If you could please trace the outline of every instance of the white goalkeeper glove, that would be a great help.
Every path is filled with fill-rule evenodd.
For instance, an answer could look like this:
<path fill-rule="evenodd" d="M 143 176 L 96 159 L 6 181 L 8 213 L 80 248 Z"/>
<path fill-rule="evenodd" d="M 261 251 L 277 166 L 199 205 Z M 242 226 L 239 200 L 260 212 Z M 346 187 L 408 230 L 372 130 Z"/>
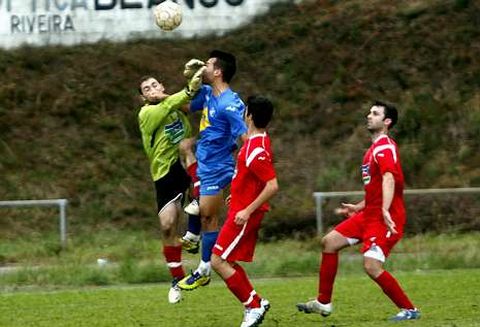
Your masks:
<path fill-rule="evenodd" d="M 186 78 L 191 79 L 196 72 L 201 68 L 205 66 L 205 63 L 202 61 L 198 59 L 190 59 L 185 65 L 184 71 L 183 74 Z"/>

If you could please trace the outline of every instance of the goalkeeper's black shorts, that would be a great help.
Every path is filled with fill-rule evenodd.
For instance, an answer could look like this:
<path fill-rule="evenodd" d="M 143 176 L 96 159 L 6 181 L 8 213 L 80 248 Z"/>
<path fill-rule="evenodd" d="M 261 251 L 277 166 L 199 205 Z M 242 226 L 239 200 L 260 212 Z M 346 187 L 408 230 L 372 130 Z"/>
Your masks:
<path fill-rule="evenodd" d="M 188 190 L 191 180 L 189 176 L 178 159 L 170 168 L 169 172 L 164 176 L 158 180 L 154 182 L 156 191 L 156 197 L 158 212 L 160 212 L 169 204 L 178 200 L 183 204 L 184 197 L 184 193 Z"/>

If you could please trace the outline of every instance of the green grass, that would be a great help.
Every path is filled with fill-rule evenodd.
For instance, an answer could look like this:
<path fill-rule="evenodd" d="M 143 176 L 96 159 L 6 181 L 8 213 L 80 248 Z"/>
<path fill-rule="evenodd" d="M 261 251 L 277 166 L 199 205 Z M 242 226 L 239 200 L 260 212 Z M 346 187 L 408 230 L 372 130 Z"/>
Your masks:
<path fill-rule="evenodd" d="M 67 251 L 58 250 L 58 235 L 33 235 L 27 238 L 0 239 L 0 250 L 3 265 L 19 267 L 15 272 L 0 274 L 0 290 L 22 289 L 32 287 L 63 288 L 85 286 L 98 286 L 166 282 L 171 279 L 164 263 L 158 235 L 147 232 L 123 230 L 100 230 L 93 233 L 75 235 L 71 237 Z M 420 235 L 403 239 L 395 248 L 385 267 L 392 271 L 423 271 L 443 269 L 480 268 L 480 233 L 433 235 Z M 260 242 L 257 247 L 254 264 L 246 266 L 248 271 L 253 277 L 293 277 L 309 275 L 318 269 L 320 245 L 317 238 L 307 240 L 285 240 L 273 242 Z M 356 246 L 345 251 L 341 256 L 341 264 L 342 274 L 362 274 L 362 258 Z M 199 259 L 198 255 L 184 254 L 183 259 L 187 269 L 195 268 Z M 104 267 L 97 266 L 97 258 L 106 258 L 110 262 Z"/>
<path fill-rule="evenodd" d="M 239 326 L 242 316 L 242 307 L 228 291 L 221 280 L 217 276 L 210 286 L 184 294 L 184 299 L 179 305 L 171 305 L 167 303 L 168 284 L 151 284 L 143 286 L 82 288 L 73 290 L 42 292 L 36 291 L 4 293 L 0 294 L 0 326 L 49 326 L 149 326 L 182 327 L 186 326 L 209 327 Z M 257 291 L 273 304 L 262 326 L 338 326 L 393 326 L 385 320 L 397 311 L 375 284 L 362 274 L 354 274 L 340 275 L 336 284 L 334 297 L 335 311 L 328 319 L 317 315 L 306 315 L 295 310 L 295 303 L 315 297 L 318 282 L 313 274 L 309 277 L 264 279 L 257 279 L 253 281 Z M 395 274 L 414 302 L 422 311 L 422 319 L 418 321 L 402 323 L 402 326 L 430 327 L 479 326 L 478 307 L 480 300 L 480 269 L 460 269 L 423 272 L 404 272 Z"/>

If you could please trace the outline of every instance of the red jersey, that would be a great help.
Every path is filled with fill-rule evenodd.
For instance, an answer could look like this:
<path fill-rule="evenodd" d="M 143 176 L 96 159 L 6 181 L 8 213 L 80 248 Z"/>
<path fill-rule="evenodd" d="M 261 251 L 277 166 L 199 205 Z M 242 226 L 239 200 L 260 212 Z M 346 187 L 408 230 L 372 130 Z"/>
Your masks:
<path fill-rule="evenodd" d="M 248 140 L 244 143 L 238 154 L 236 171 L 231 183 L 231 193 L 230 210 L 239 211 L 244 209 L 258 197 L 268 181 L 276 177 L 275 170 L 273 164 L 273 155 L 271 150 L 270 139 L 266 133 L 250 136 Z M 269 211 L 269 204 L 266 202 L 259 207 L 256 211 Z"/>
<path fill-rule="evenodd" d="M 382 186 L 383 174 L 389 172 L 393 174 L 395 182 L 395 187 L 393 199 L 389 211 L 396 224 L 404 225 L 405 221 L 405 210 L 403 197 L 404 185 L 404 178 L 401 166 L 398 148 L 395 142 L 386 135 L 380 135 L 373 143 L 364 156 L 361 169 L 365 192 L 365 211 L 369 217 L 369 213 L 378 213 L 382 206 Z M 379 215 L 374 216 L 382 217 L 381 210 Z"/>

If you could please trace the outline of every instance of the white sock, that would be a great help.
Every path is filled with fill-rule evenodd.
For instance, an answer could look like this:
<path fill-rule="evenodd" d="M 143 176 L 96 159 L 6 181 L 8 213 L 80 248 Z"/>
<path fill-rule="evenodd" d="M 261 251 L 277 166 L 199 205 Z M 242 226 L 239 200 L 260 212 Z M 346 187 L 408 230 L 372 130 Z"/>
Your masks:
<path fill-rule="evenodd" d="M 198 242 L 200 239 L 200 235 L 194 234 L 189 231 L 186 231 L 185 236 L 184 234 L 183 238 L 192 242 Z"/>
<path fill-rule="evenodd" d="M 207 276 L 211 275 L 211 266 L 210 261 L 206 262 L 201 260 L 197 269 L 196 268 L 196 272 L 197 272 L 203 276 Z"/>

